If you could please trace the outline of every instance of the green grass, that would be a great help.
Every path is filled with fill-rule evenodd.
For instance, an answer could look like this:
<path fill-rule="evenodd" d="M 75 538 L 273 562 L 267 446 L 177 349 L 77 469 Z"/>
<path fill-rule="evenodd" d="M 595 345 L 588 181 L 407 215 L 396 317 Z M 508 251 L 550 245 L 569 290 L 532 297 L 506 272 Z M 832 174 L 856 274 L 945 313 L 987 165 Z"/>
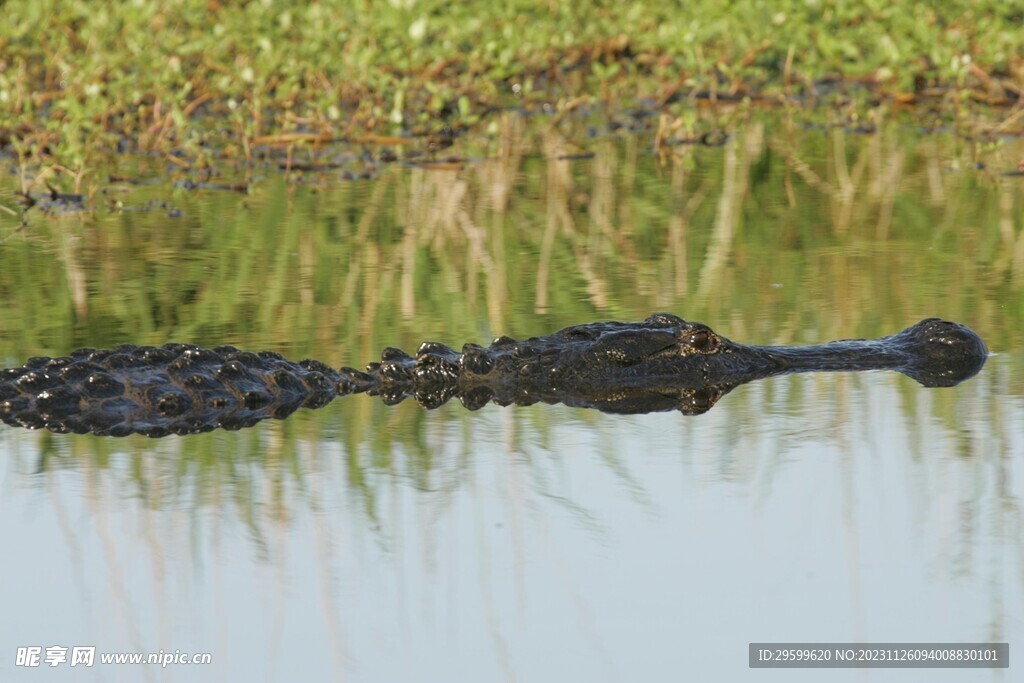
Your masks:
<path fill-rule="evenodd" d="M 914 100 L 934 86 L 952 94 L 991 100 L 1013 100 L 1024 81 L 1024 65 L 1019 51 L 1024 9 L 1020 2 L 953 0 L 894 4 L 886 0 L 826 2 L 822 0 L 669 1 L 572 3 L 530 0 L 452 3 L 439 0 L 325 1 L 301 7 L 271 0 L 237 3 L 212 0 L 138 0 L 128 3 L 97 3 L 80 0 L 10 0 L 4 4 L 0 38 L 0 143 L 27 155 L 47 155 L 71 169 L 80 169 L 98 151 L 110 150 L 124 137 L 153 149 L 197 144 L 215 132 L 242 144 L 256 136 L 295 130 L 422 132 L 438 127 L 440 118 L 469 126 L 494 107 L 523 99 L 623 98 L 697 92 L 755 94 L 770 97 L 799 94 L 808 84 L 830 75 L 869 82 L 882 95 Z"/>

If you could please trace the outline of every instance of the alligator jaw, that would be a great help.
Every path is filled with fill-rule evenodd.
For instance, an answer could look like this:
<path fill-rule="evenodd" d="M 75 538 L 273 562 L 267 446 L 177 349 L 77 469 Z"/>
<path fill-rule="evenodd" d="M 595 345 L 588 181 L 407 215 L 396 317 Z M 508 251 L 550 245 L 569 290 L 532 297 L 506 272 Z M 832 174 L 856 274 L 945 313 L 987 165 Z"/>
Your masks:
<path fill-rule="evenodd" d="M 883 370 L 894 370 L 913 378 L 925 387 L 946 387 L 953 386 L 974 376 L 983 368 L 989 353 L 980 336 L 965 325 L 936 318 L 927 318 L 895 334 L 876 339 L 848 339 L 818 345 L 789 347 L 775 346 L 747 348 L 764 352 L 779 364 L 780 369 L 772 374 L 784 374 L 800 372 Z"/>

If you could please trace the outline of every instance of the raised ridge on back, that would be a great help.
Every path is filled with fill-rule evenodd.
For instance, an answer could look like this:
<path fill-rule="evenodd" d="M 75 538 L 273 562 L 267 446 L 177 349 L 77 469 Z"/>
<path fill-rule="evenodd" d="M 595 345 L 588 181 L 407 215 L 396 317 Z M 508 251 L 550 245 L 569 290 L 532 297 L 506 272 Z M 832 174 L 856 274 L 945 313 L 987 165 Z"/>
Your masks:
<path fill-rule="evenodd" d="M 321 408 L 336 397 L 340 374 L 318 361 L 310 360 L 295 363 L 274 352 L 249 353 L 227 345 L 209 349 L 189 344 L 168 344 L 158 347 L 125 344 L 106 351 L 83 347 L 61 358 L 33 357 L 20 367 L 0 370 L 0 419 L 9 425 L 68 432 L 118 436 L 136 433 L 154 436 L 197 433 L 217 428 L 242 429 L 269 417 L 283 419 L 300 407 Z"/>

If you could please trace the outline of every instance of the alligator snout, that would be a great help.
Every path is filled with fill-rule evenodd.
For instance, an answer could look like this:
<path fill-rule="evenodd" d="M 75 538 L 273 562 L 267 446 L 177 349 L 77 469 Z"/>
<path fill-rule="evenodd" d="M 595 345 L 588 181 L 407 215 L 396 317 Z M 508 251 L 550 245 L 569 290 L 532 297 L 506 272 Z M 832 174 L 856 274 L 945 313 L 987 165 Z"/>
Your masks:
<path fill-rule="evenodd" d="M 987 348 L 980 336 L 970 328 L 962 324 L 937 318 L 927 318 L 906 329 L 902 333 L 912 338 L 918 349 L 924 355 L 935 358 L 985 358 L 988 354 Z"/>
<path fill-rule="evenodd" d="M 988 356 L 988 350 L 980 336 L 966 325 L 937 318 L 927 318 L 890 338 L 900 345 L 911 358 L 904 368 L 898 368 L 902 373 L 929 387 L 946 387 L 955 385 L 974 376 L 983 368 Z"/>

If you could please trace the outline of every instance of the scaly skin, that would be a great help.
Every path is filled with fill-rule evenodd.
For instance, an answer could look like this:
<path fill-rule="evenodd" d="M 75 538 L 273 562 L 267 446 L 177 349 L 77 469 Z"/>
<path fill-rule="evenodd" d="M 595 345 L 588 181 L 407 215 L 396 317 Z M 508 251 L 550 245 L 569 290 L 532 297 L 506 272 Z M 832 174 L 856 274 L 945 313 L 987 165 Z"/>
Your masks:
<path fill-rule="evenodd" d="M 216 428 L 233 429 L 247 428 L 268 417 L 284 418 L 300 407 L 321 408 L 336 397 L 340 374 L 317 361 L 290 362 L 274 352 L 247 353 L 228 346 L 206 349 L 186 344 L 169 344 L 159 347 L 123 345 L 110 350 L 80 349 L 60 358 L 34 357 L 21 367 L 0 370 L 0 419 L 10 425 L 69 432 L 116 436 L 138 433 L 154 437 L 209 431 Z"/>
<path fill-rule="evenodd" d="M 230 347 L 205 348 L 171 343 L 159 348 L 124 345 L 111 350 L 80 349 L 63 358 L 34 357 L 19 368 L 0 370 L 0 420 L 14 426 L 117 436 L 135 433 L 158 436 L 247 427 L 269 417 L 283 418 L 301 407 L 321 407 L 343 394 L 368 392 L 391 404 L 410 398 L 431 409 L 457 396 L 471 410 L 489 403 L 526 405 L 542 401 L 623 413 L 678 410 L 686 414 L 702 414 L 736 386 L 758 379 L 792 372 L 886 369 L 900 371 L 926 386 L 951 386 L 974 376 L 984 364 L 988 352 L 978 335 L 961 324 L 929 318 L 899 333 L 876 340 L 846 340 L 805 347 L 744 346 L 728 340 L 701 323 L 688 322 L 669 314 L 656 314 L 639 323 L 603 322 L 569 327 L 552 334 L 520 341 L 501 336 L 487 348 L 467 343 L 461 353 L 437 342 L 425 342 L 413 357 L 395 348 L 384 349 L 381 362 L 369 364 L 364 372 L 347 367 L 336 371 L 317 361 L 291 362 L 272 352 L 249 353 Z"/>

